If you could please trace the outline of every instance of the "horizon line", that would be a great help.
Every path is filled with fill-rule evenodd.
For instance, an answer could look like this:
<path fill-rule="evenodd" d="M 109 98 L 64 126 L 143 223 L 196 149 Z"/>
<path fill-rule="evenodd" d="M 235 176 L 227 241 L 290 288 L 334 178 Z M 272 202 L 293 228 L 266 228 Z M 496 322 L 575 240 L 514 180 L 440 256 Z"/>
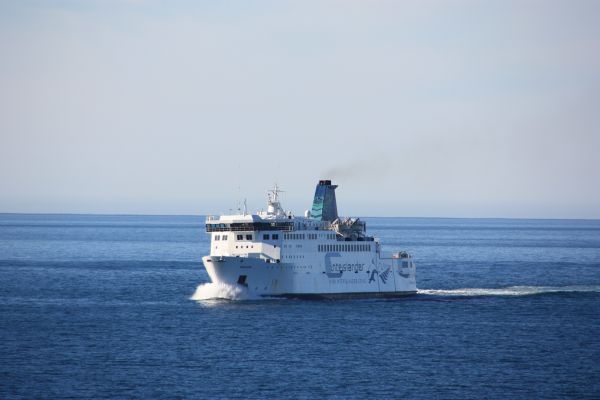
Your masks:
<path fill-rule="evenodd" d="M 134 216 L 175 217 L 205 217 L 209 215 L 217 215 L 215 214 L 156 214 L 134 213 L 75 213 L 65 212 L 61 213 L 57 212 L 0 212 L 0 215 L 45 215 L 68 216 L 124 216 Z M 533 217 L 455 217 L 433 216 L 363 216 L 357 218 L 404 218 L 427 219 L 484 219 L 507 220 L 555 220 L 578 221 L 600 221 L 600 218 L 565 218 Z"/>

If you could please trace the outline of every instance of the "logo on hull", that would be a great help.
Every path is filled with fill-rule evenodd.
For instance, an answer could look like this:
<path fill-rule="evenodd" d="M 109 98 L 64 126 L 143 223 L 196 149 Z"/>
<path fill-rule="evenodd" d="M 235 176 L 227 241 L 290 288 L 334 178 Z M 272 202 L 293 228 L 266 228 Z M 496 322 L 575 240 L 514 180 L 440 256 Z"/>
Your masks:
<path fill-rule="evenodd" d="M 325 263 L 326 273 L 329 279 L 330 278 L 339 278 L 343 275 L 343 271 L 334 272 L 332 265 L 331 258 L 337 257 L 341 257 L 342 256 L 338 253 L 327 253 L 325 256 Z"/>
<path fill-rule="evenodd" d="M 375 279 L 375 275 L 376 273 L 384 284 L 385 284 L 389 278 L 389 277 L 391 273 L 391 267 L 389 267 L 381 273 L 380 274 L 378 270 L 374 268 L 370 276 L 369 283 L 373 282 L 377 279 Z"/>
<path fill-rule="evenodd" d="M 325 272 L 329 278 L 340 278 L 344 272 L 362 272 L 365 268 L 365 264 L 356 262 L 357 263 L 332 262 L 333 258 L 343 257 L 339 254 L 341 253 L 334 252 L 330 253 L 326 253 L 325 258 Z"/>
<path fill-rule="evenodd" d="M 387 269 L 379 274 L 380 279 L 381 279 L 384 284 L 386 283 L 388 278 L 389 278 L 391 271 L 391 267 L 388 267 Z"/>

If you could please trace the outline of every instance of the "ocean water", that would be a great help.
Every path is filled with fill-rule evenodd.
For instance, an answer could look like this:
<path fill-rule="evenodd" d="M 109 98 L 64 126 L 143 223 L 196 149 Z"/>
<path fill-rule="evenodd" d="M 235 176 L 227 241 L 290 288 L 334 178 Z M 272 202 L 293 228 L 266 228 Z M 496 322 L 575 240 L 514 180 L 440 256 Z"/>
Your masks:
<path fill-rule="evenodd" d="M 203 300 L 215 291 L 238 299 L 239 293 L 210 286 L 200 260 L 210 247 L 199 216 L 0 215 L 0 399 L 85 398 L 170 398 L 313 399 L 414 398 L 419 399 L 600 398 L 600 221 L 544 220 L 367 218 L 368 231 L 381 237 L 386 250 L 408 250 L 416 261 L 419 295 L 400 299 L 326 300 Z"/>

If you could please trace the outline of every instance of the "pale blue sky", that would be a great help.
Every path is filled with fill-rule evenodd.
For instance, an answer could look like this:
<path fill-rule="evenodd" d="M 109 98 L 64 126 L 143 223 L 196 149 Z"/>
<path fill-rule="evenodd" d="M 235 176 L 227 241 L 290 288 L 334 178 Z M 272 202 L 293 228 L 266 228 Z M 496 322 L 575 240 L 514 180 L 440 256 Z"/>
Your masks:
<path fill-rule="evenodd" d="M 310 206 L 316 180 L 327 177 L 339 184 L 338 203 L 342 215 L 498 217 L 600 218 L 600 1 L 228 1 L 0 1 L 0 212 L 69 212 L 199 214 L 227 211 L 245 196 L 251 209 L 263 208 L 266 189 L 276 181 L 285 189 L 284 205 L 299 213 Z"/>

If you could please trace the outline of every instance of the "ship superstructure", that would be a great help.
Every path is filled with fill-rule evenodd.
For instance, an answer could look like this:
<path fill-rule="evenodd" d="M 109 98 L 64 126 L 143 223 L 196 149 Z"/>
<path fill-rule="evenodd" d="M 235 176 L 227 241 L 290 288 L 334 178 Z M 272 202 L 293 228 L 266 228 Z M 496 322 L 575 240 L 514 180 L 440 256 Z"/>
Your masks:
<path fill-rule="evenodd" d="M 204 266 L 213 282 L 243 286 L 251 295 L 295 297 L 310 296 L 325 297 L 348 296 L 390 296 L 412 294 L 416 293 L 415 268 L 410 255 L 405 252 L 388 253 L 382 251 L 379 239 L 367 235 L 365 222 L 357 218 L 343 218 L 338 216 L 335 192 L 337 185 L 332 185 L 330 180 L 321 180 L 316 187 L 312 208 L 302 218 L 282 209 L 279 197 L 280 190 L 276 187 L 268 193 L 267 209 L 250 215 L 245 211 L 234 215 L 208 216 L 206 220 L 206 230 L 211 236 L 210 255 L 203 257 Z"/>

